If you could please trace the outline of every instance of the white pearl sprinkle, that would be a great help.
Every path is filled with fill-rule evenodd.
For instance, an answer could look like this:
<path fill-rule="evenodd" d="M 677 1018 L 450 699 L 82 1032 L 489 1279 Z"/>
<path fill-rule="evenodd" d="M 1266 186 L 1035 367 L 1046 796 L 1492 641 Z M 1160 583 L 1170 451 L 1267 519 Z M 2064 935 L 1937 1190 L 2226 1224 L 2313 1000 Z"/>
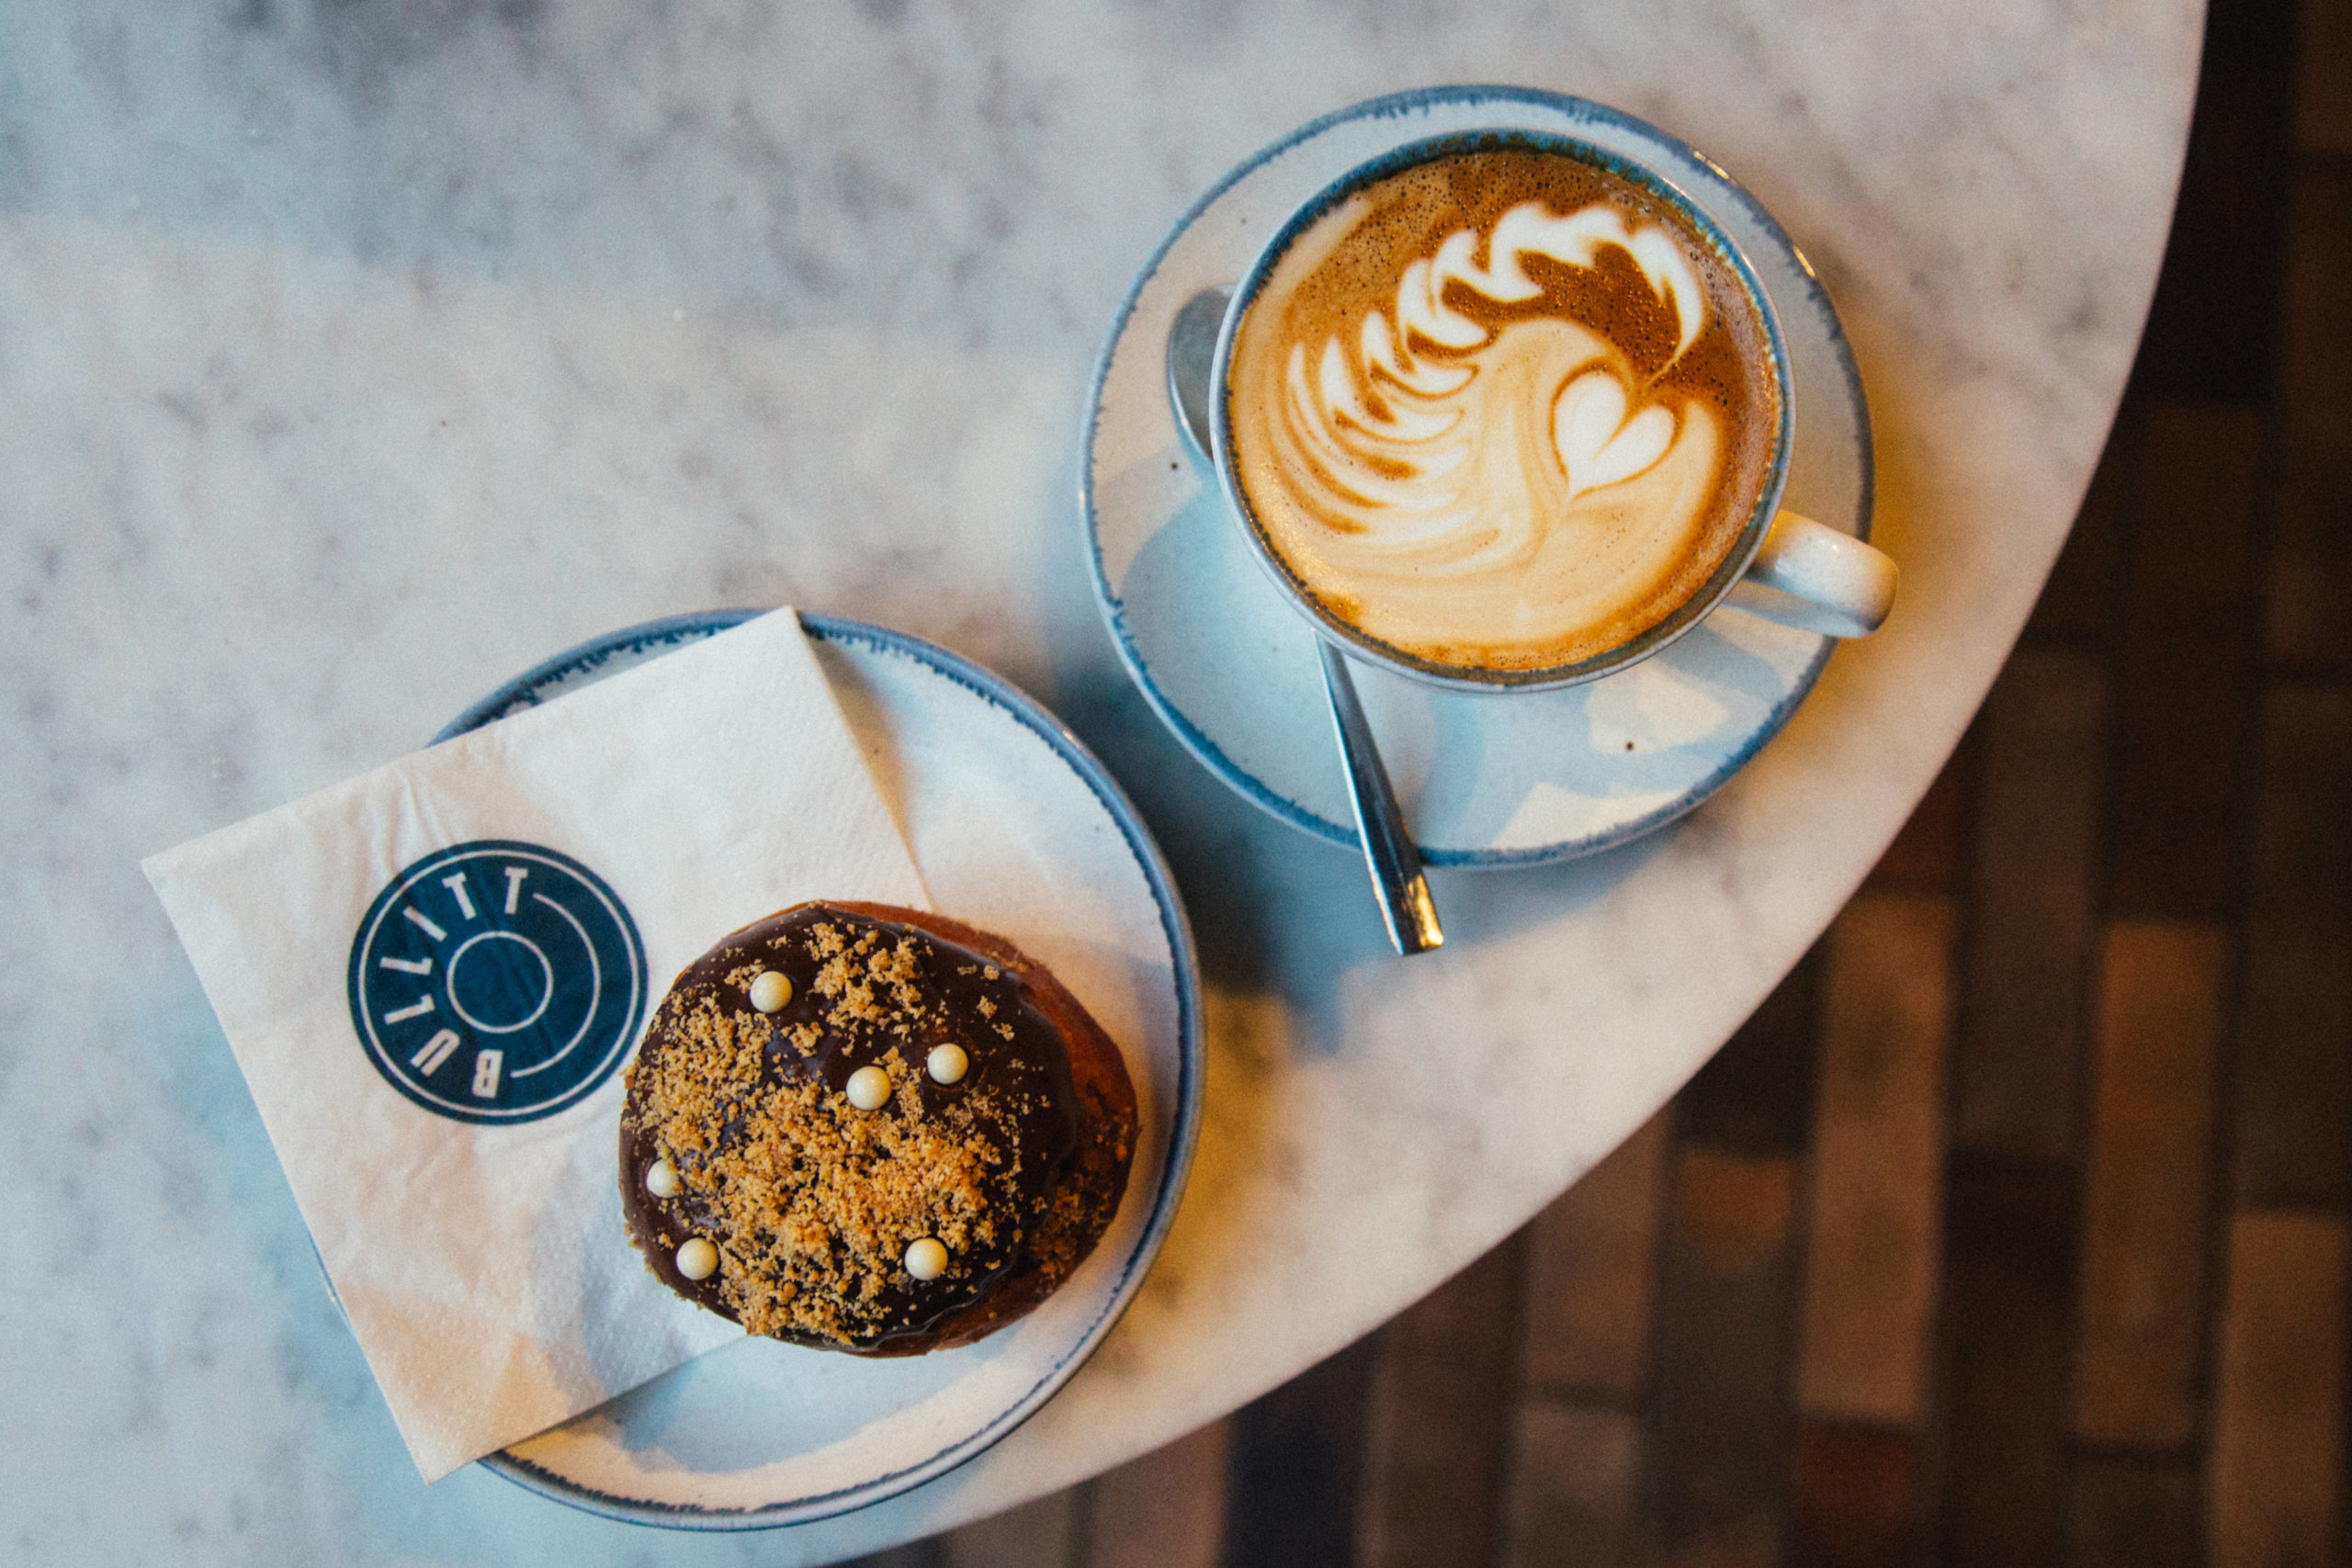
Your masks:
<path fill-rule="evenodd" d="M 859 1068 L 851 1075 L 846 1085 L 847 1097 L 854 1107 L 862 1111 L 877 1111 L 890 1100 L 893 1086 L 888 1072 L 879 1066 L 868 1066 Z"/>
<path fill-rule="evenodd" d="M 658 1160 L 644 1172 L 644 1186 L 653 1197 L 665 1200 L 676 1197 L 682 1190 L 682 1182 L 677 1169 L 667 1158 Z"/>
<path fill-rule="evenodd" d="M 773 1013 L 786 1006 L 791 998 L 793 988 L 789 977 L 777 971 L 763 971 L 753 979 L 749 987 L 750 999 L 754 1009 L 762 1013 Z"/>
<path fill-rule="evenodd" d="M 969 1063 L 967 1052 L 958 1044 L 948 1043 L 934 1046 L 927 1055 L 926 1070 L 933 1080 L 943 1085 L 952 1085 L 961 1080 L 967 1073 Z"/>
<path fill-rule="evenodd" d="M 910 1244 L 905 1255 L 904 1265 L 910 1276 L 921 1282 L 937 1279 L 947 1269 L 949 1255 L 944 1246 L 936 1239 L 926 1237 Z"/>
<path fill-rule="evenodd" d="M 675 1258 L 678 1272 L 688 1280 L 700 1281 L 717 1271 L 719 1260 L 716 1247 L 707 1239 L 695 1236 L 678 1248 Z"/>

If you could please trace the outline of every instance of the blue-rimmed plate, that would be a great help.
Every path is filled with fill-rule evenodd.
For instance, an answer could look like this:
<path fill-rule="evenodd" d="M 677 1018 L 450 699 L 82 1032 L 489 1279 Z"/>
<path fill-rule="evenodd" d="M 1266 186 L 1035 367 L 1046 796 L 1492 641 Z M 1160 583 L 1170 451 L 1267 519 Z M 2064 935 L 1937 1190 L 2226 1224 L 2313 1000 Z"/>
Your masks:
<path fill-rule="evenodd" d="M 759 1529 L 819 1519 L 879 1502 L 956 1468 L 1008 1434 L 1074 1375 L 1133 1298 L 1172 1220 L 1197 1137 L 1202 1084 L 1198 983 L 1189 932 L 1168 871 L 1136 812 L 1100 764 L 1044 708 L 991 673 L 923 640 L 860 623 L 804 615 L 799 618 L 939 908 L 1007 937 L 1054 969 L 1122 1046 L 1139 1098 L 1139 1142 L 1127 1192 L 1113 1226 L 1078 1274 L 1032 1315 L 972 1347 L 899 1360 L 870 1360 L 749 1338 L 687 1364 L 583 1416 L 481 1462 L 531 1490 L 615 1519 L 701 1530 Z M 602 637 L 525 673 L 468 709 L 437 739 L 462 732 L 742 623 L 758 611 L 720 611 L 652 623 Z"/>
<path fill-rule="evenodd" d="M 1564 132 L 1656 168 L 1720 222 L 1747 254 L 1781 316 L 1795 381 L 1795 439 L 1784 506 L 1867 538 L 1872 494 L 1869 422 L 1861 384 L 1835 311 L 1808 264 L 1762 207 L 1703 155 L 1636 118 L 1584 100 L 1526 89 L 1465 85 L 1380 97 L 1315 121 L 1243 163 L 1181 219 L 1132 285 L 1095 371 L 1082 481 L 1096 589 L 1122 658 L 1149 702 L 1182 742 L 1225 783 L 1284 821 L 1340 844 L 1357 841 L 1307 620 L 1273 588 L 1207 476 L 1188 460 L 1170 410 L 1165 380 L 1165 341 L 1177 310 L 1202 288 L 1235 282 L 1284 217 L 1347 169 L 1409 141 L 1471 128 L 1507 127 Z M 1423 858 L 1437 866 L 1500 867 L 1566 859 L 1633 839 L 1695 807 L 1777 733 L 1816 679 L 1831 650 L 1828 638 L 1748 613 L 1777 596 L 1743 585 L 1696 629 L 1650 660 L 1593 684 L 1551 693 L 1456 694 L 1358 665 L 1356 681 Z"/>

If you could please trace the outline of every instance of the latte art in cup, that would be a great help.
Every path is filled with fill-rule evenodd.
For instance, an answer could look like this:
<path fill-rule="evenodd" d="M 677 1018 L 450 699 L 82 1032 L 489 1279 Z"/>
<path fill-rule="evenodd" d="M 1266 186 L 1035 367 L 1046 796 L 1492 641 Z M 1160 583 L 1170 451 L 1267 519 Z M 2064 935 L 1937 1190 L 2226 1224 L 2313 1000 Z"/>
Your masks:
<path fill-rule="evenodd" d="M 1504 146 L 1443 153 L 1374 179 L 1311 219 L 1281 254 L 1234 327 L 1225 389 L 1231 470 L 1248 519 L 1272 560 L 1300 593 L 1372 643 L 1434 672 L 1556 671 L 1621 648 L 1700 594 L 1743 541 L 1770 479 L 1783 418 L 1771 340 L 1735 267 L 1668 197 L 1607 167 L 1563 152 Z"/>

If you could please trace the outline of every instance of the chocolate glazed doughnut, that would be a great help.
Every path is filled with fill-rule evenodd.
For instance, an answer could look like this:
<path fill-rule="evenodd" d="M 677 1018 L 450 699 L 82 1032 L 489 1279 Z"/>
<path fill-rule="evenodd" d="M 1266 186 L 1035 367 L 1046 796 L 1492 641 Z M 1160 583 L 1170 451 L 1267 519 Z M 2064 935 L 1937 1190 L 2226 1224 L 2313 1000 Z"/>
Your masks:
<path fill-rule="evenodd" d="M 631 1240 L 655 1274 L 681 1294 L 763 1336 L 866 1356 L 902 1356 L 973 1342 L 1026 1314 L 1072 1274 L 1107 1228 L 1123 1195 L 1136 1140 L 1136 1098 L 1117 1047 L 1048 970 L 1002 940 L 937 914 L 845 901 L 798 905 L 733 933 L 683 972 L 656 1010 L 628 1081 L 620 1133 L 620 1187 Z"/>

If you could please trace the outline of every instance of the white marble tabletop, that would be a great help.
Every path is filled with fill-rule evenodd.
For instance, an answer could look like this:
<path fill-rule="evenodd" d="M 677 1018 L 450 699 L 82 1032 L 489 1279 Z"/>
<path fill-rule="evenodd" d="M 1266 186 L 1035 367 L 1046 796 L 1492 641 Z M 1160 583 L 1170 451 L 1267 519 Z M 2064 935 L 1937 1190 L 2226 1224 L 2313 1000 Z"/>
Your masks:
<path fill-rule="evenodd" d="M 2199 6 L 1602 1 L 1581 6 L 948 6 L 906 0 L 784 6 L 266 0 L 170 7 L 90 1 L 0 11 L 0 753 L 6 755 L 0 1081 L 28 1219 L 0 1273 L 0 1541 L 20 1562 L 823 1562 L 940 1529 L 1086 1476 L 1232 1408 L 1374 1325 L 1520 1224 L 1674 1091 L 1824 929 L 1954 745 L 2020 626 L 2102 447 L 2165 240 L 2197 66 Z M 1043 1414 L 973 1466 L 865 1514 L 759 1537 L 658 1534 L 568 1511 L 477 1468 L 422 1487 L 319 1277 L 263 1129 L 136 859 L 409 750 L 491 684 L 596 632 L 676 611 L 781 602 L 912 630 L 996 667 L 1064 714 L 1135 793 L 1177 869 L 1204 958 L 1210 1046 L 1207 1120 L 1188 1201 L 1146 1293 L 1095 1361 Z M 1087 375 L 1114 307 L 1166 226 L 1231 164 L 1308 118 L 1380 92 L 1449 81 L 1511 81 L 1615 103 L 1703 147 L 1765 200 L 1819 266 L 1853 339 L 1877 424 L 1878 538 L 1904 564 L 1904 599 L 1882 636 L 1841 650 L 1792 726 L 1693 818 L 1634 847 L 1549 870 L 1438 877 L 1450 945 L 1406 964 L 1387 955 L 1359 863 L 1244 804 L 1177 749 L 1127 683 L 1091 602 L 1074 496 Z"/>

